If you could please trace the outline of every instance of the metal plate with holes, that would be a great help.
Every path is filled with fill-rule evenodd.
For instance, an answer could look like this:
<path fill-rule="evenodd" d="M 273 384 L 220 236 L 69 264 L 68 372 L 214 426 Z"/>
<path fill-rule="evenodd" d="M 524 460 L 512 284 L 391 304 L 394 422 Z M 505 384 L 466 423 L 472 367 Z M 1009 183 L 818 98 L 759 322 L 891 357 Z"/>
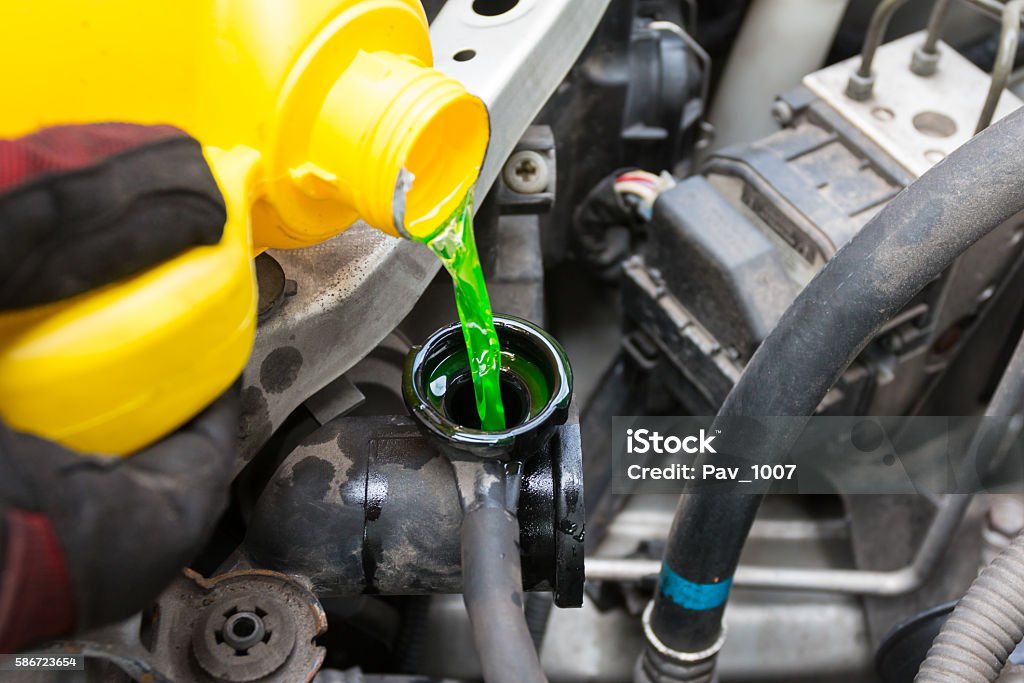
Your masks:
<path fill-rule="evenodd" d="M 922 31 L 881 46 L 874 60 L 875 85 L 872 97 L 862 103 L 847 97 L 845 91 L 849 77 L 860 65 L 859 55 L 804 77 L 804 85 L 836 109 L 917 177 L 972 137 L 990 84 L 990 77 L 946 44 L 940 44 L 941 55 L 936 73 L 926 77 L 915 75 L 909 68 L 913 52 L 925 39 Z M 1010 91 L 1004 91 L 993 119 L 997 121 L 1024 103 Z"/>

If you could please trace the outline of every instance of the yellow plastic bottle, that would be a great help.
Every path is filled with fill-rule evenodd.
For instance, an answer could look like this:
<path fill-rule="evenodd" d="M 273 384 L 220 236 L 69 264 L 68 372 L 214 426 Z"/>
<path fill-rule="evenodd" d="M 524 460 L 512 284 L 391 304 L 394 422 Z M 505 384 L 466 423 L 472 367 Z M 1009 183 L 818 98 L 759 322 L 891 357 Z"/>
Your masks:
<path fill-rule="evenodd" d="M 0 415 L 11 425 L 89 452 L 128 454 L 176 429 L 226 388 L 244 367 L 254 338 L 256 294 L 251 259 L 255 250 L 304 246 L 330 238 L 360 218 L 389 234 L 422 238 L 434 231 L 475 181 L 489 135 L 486 107 L 453 79 L 433 69 L 427 22 L 418 0 L 39 0 L 0 4 L 0 61 L 4 67 L 0 136 L 15 137 L 46 125 L 108 121 L 174 124 L 200 139 L 228 205 L 228 221 L 221 244 L 193 249 L 174 260 L 100 290 L 40 308 L 0 315 Z"/>

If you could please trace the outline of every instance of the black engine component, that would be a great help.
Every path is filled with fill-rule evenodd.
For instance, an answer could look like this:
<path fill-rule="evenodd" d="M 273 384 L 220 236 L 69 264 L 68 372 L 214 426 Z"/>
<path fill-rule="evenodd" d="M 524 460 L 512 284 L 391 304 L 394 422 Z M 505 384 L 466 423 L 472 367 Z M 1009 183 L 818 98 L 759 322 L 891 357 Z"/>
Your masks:
<path fill-rule="evenodd" d="M 916 615 L 894 628 L 878 651 L 875 662 L 877 670 L 884 683 L 912 683 L 932 643 L 951 613 L 957 602 L 953 601 L 929 609 Z"/>
<path fill-rule="evenodd" d="M 572 214 L 588 193 L 611 169 L 631 165 L 660 170 L 685 166 L 694 144 L 702 134 L 700 123 L 707 107 L 708 60 L 702 49 L 683 32 L 692 29 L 692 17 L 683 15 L 683 3 L 671 0 L 625 0 L 611 4 L 583 57 L 538 119 L 552 128 L 557 143 L 559 196 L 548 219 L 550 228 L 544 230 L 545 263 L 548 267 L 563 259 L 570 241 L 564 226 L 572 225 Z"/>
<path fill-rule="evenodd" d="M 800 88 L 784 97 L 797 114 L 788 127 L 758 142 L 719 151 L 705 161 L 701 175 L 687 178 L 656 201 L 647 252 L 626 262 L 623 292 L 633 367 L 665 367 L 669 373 L 652 373 L 683 408 L 696 415 L 715 411 L 755 350 L 805 284 L 883 206 L 914 179 L 904 169 L 830 107 Z M 821 410 L 833 414 L 902 414 L 921 410 L 931 388 L 962 350 L 970 334 L 1005 289 L 1021 257 L 1018 227 L 1009 223 L 994 231 L 915 297 L 900 314 L 886 324 L 829 395 Z M 970 387 L 960 387 L 959 415 L 973 411 L 986 390 L 988 372 L 978 372 Z M 636 350 L 655 347 L 657 359 Z"/>
<path fill-rule="evenodd" d="M 459 527 L 464 519 L 452 464 L 408 417 L 339 417 L 309 436 L 282 464 L 255 507 L 244 546 L 242 563 L 308 577 L 319 597 L 363 594 L 405 595 L 461 592 Z M 557 606 L 580 606 L 583 592 L 583 524 L 582 465 L 578 424 L 559 426 L 545 448 L 525 465 L 519 509 L 523 583 L 526 591 L 553 591 Z"/>

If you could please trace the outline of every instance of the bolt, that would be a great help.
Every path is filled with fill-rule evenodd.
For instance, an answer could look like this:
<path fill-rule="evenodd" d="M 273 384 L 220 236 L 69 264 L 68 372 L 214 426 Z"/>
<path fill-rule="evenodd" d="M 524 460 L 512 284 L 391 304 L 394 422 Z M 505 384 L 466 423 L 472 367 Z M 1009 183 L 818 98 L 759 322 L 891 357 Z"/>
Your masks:
<path fill-rule="evenodd" d="M 773 104 L 771 109 L 771 113 L 776 122 L 785 127 L 792 123 L 794 116 L 794 112 L 791 106 L 785 101 L 781 99 L 776 99 Z"/>
<path fill-rule="evenodd" d="M 548 160 L 538 152 L 530 150 L 522 150 L 511 155 L 504 166 L 503 173 L 503 178 L 507 186 L 515 192 L 522 194 L 536 194 L 542 192 L 548 187 L 550 180 L 550 171 Z"/>
<path fill-rule="evenodd" d="M 702 120 L 699 124 L 695 143 L 695 148 L 699 150 L 707 149 L 713 142 L 716 135 L 716 131 L 713 125 L 709 122 Z"/>
<path fill-rule="evenodd" d="M 245 651 L 262 641 L 266 633 L 265 625 L 261 617 L 253 612 L 237 612 L 226 619 L 222 633 L 224 642 L 237 651 Z"/>

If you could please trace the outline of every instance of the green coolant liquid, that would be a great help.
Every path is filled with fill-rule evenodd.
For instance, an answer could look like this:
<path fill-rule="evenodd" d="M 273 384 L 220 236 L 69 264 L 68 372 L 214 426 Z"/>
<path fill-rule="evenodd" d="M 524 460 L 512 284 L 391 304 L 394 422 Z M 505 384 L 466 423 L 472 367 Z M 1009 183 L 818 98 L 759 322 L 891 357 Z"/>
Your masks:
<path fill-rule="evenodd" d="M 466 344 L 477 407 L 482 429 L 486 431 L 500 431 L 506 428 L 505 415 L 500 386 L 501 362 L 501 349 L 494 325 L 492 311 L 473 234 L 471 191 L 440 230 L 425 242 L 441 261 L 453 280 L 457 308 Z"/>

